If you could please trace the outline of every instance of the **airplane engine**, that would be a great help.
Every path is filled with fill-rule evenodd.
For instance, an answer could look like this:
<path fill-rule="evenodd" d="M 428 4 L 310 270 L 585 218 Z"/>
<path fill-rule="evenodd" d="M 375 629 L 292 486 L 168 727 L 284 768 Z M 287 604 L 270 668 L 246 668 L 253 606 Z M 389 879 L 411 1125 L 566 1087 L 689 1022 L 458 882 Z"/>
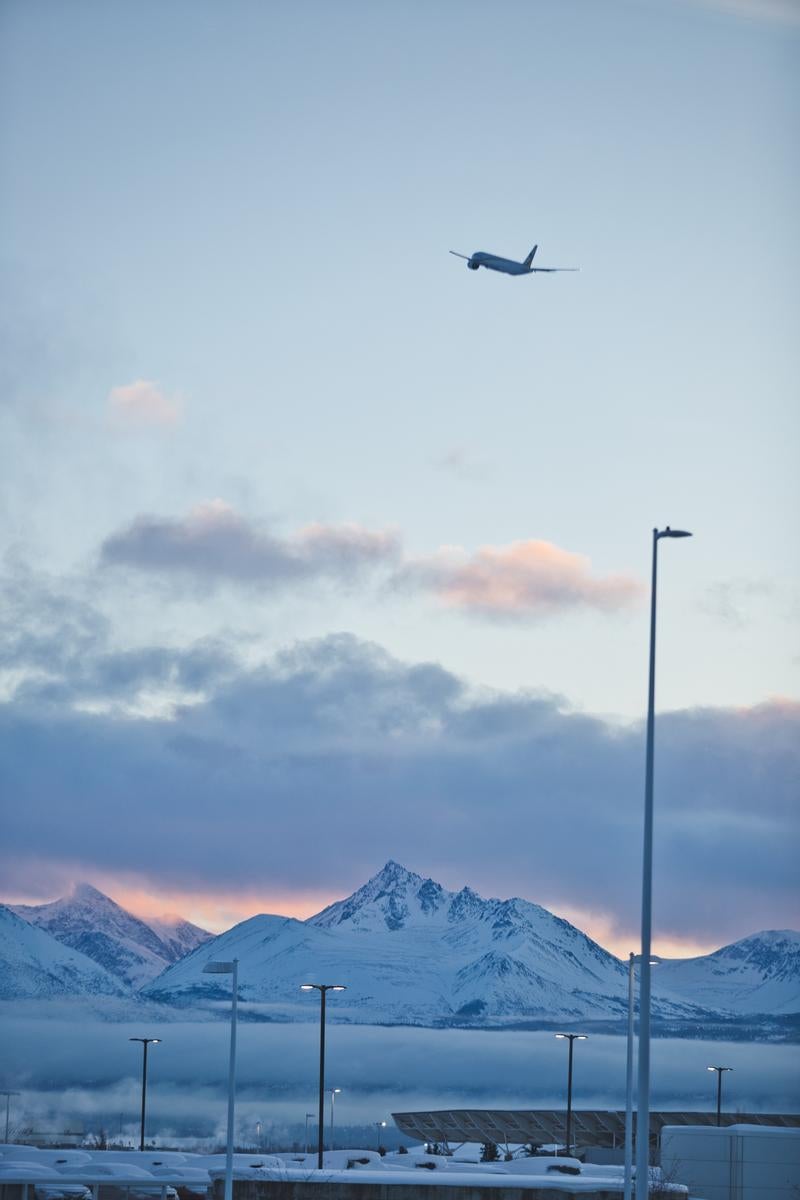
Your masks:
<path fill-rule="evenodd" d="M 478 269 L 480 264 L 478 263 L 474 263 L 470 261 L 469 263 L 468 261 L 468 268 L 472 270 L 476 270 Z"/>

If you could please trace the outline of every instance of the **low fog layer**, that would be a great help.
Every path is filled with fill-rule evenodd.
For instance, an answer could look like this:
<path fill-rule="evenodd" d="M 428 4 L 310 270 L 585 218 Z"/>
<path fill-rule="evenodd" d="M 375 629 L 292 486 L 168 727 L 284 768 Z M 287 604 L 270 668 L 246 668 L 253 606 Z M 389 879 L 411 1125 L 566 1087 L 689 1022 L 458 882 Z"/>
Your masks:
<path fill-rule="evenodd" d="M 141 1047 L 128 1041 L 129 1036 L 162 1036 L 163 1042 L 149 1051 L 148 1128 L 152 1134 L 215 1136 L 224 1128 L 227 1078 L 228 1029 L 226 1024 L 172 1023 L 163 1027 L 11 1018 L 3 1022 L 2 1052 L 8 1085 L 20 1091 L 16 1124 L 39 1129 L 96 1128 L 135 1131 L 140 1099 Z M 566 1045 L 545 1032 L 502 1032 L 335 1026 L 328 1030 L 328 1084 L 343 1088 L 335 1109 L 337 1125 L 368 1124 L 399 1111 L 436 1107 L 563 1107 L 565 1095 Z M 712 1062 L 735 1067 L 725 1080 L 726 1108 L 742 1111 L 796 1112 L 800 1099 L 800 1047 L 789 1045 L 660 1040 L 653 1042 L 653 1108 L 713 1109 L 715 1080 L 705 1069 Z M 239 1031 L 237 1124 L 242 1141 L 253 1138 L 256 1120 L 278 1137 L 281 1130 L 297 1130 L 315 1106 L 318 1063 L 318 1028 L 313 1025 L 241 1025 Z M 574 1101 L 575 1108 L 624 1108 L 625 1039 L 597 1034 L 575 1048 Z"/>

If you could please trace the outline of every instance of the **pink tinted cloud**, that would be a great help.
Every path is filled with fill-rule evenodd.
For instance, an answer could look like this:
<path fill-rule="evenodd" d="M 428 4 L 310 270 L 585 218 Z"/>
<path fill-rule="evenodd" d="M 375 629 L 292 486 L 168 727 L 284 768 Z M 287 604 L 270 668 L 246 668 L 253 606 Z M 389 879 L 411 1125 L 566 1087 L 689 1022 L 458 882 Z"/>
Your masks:
<path fill-rule="evenodd" d="M 131 426 L 175 426 L 182 415 L 182 404 L 178 398 L 168 396 L 156 382 L 139 379 L 127 385 L 112 388 L 108 397 L 108 403 L 112 414 L 119 423 Z"/>
<path fill-rule="evenodd" d="M 469 558 L 461 549 L 448 549 L 410 565 L 407 575 L 432 591 L 444 606 L 491 618 L 521 619 L 549 615 L 572 608 L 583 607 L 609 612 L 627 608 L 639 599 L 643 588 L 638 581 L 627 575 L 593 576 L 589 559 L 544 541 L 529 540 L 498 547 L 484 546 Z"/>

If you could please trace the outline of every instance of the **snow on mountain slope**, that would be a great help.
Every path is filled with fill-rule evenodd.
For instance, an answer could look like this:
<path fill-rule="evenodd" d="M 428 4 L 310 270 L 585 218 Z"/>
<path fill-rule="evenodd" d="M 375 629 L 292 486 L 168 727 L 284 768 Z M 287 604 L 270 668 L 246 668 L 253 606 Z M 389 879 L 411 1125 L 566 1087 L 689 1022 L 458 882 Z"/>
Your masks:
<path fill-rule="evenodd" d="M 516 1020 L 557 1021 L 621 1019 L 626 1013 L 627 966 L 576 928 L 538 905 L 519 899 L 484 899 L 468 887 L 454 893 L 392 861 L 354 893 L 304 922 L 273 916 L 252 917 L 170 968 L 143 991 L 149 997 L 179 1005 L 229 996 L 229 988 L 213 976 L 202 976 L 202 966 L 211 958 L 239 958 L 242 1000 L 272 1006 L 284 1017 L 315 1019 L 315 998 L 298 993 L 301 982 L 339 982 L 348 990 L 331 1000 L 331 1019 L 376 1023 L 506 1022 Z M 702 1024 L 705 1019 L 757 1012 L 797 1011 L 797 967 L 791 951 L 799 935 L 761 935 L 702 959 L 664 964 L 654 979 L 653 1013 L 664 1019 Z"/>
<path fill-rule="evenodd" d="M 800 1012 L 800 934 L 790 930 L 757 933 L 705 956 L 683 960 L 664 960 L 657 971 L 660 990 L 685 997 L 691 996 L 695 1003 L 710 1009 L 724 1011 L 739 1016 L 759 1014 L 790 1014 Z"/>
<path fill-rule="evenodd" d="M 305 921 L 270 915 L 254 916 L 215 938 L 177 918 L 146 924 L 86 884 L 55 903 L 16 911 L 141 989 L 137 998 L 183 1007 L 215 1005 L 230 997 L 230 979 L 202 973 L 209 959 L 240 959 L 240 998 L 282 1019 L 316 1020 L 319 998 L 298 992 L 301 982 L 345 983 L 347 991 L 331 999 L 331 1019 L 367 1023 L 444 1024 L 448 1023 L 501 1024 L 517 1021 L 621 1020 L 626 1014 L 627 966 L 575 927 L 536 904 L 520 899 L 484 899 L 467 886 L 456 893 L 391 861 L 356 892 Z M 665 961 L 654 974 L 653 1015 L 672 1022 L 691 1021 L 695 1029 L 708 1020 L 788 1015 L 800 1012 L 800 934 L 787 931 L 757 934 L 701 958 Z"/>
<path fill-rule="evenodd" d="M 146 923 L 156 934 L 168 952 L 168 961 L 174 963 L 198 947 L 213 939 L 214 935 L 179 916 L 170 914 L 159 918 L 148 918 Z"/>
<path fill-rule="evenodd" d="M 0 905 L 0 961 L 4 965 L 0 975 L 0 999 L 45 999 L 78 995 L 114 997 L 127 995 L 128 990 L 120 981 L 84 954 L 65 946 L 47 932 L 28 923 L 4 905 Z"/>
<path fill-rule="evenodd" d="M 336 1011 L 344 1018 L 361 1021 L 427 1023 L 461 1017 L 535 1017 L 541 1019 L 620 1016 L 625 1002 L 625 967 L 580 931 L 536 905 L 523 901 L 483 900 L 468 888 L 454 894 L 392 862 L 353 895 L 305 922 L 262 916 L 243 923 L 173 967 L 144 990 L 149 996 L 181 1002 L 193 996 L 215 995 L 211 981 L 203 982 L 200 972 L 206 959 L 239 957 L 242 999 L 300 1006 L 299 983 L 323 979 L 347 984 L 348 993 L 336 999 Z"/>
<path fill-rule="evenodd" d="M 85 955 L 135 989 L 150 981 L 185 952 L 180 948 L 183 942 L 198 944 L 198 936 L 206 940 L 211 936 L 186 922 L 171 923 L 163 934 L 126 910 L 89 884 L 82 883 L 76 885 L 67 896 L 53 902 L 37 906 L 21 905 L 13 906 L 12 910 L 20 917 Z"/>

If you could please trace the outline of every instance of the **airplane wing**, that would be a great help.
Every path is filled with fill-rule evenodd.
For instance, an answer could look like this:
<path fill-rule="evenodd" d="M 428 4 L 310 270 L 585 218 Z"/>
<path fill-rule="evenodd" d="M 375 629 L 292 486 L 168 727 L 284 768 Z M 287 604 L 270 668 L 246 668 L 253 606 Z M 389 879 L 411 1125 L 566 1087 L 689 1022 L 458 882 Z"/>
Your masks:
<path fill-rule="evenodd" d="M 462 258 L 468 260 L 471 256 L 464 255 L 454 251 L 450 250 L 449 252 L 454 255 Z"/>
<path fill-rule="evenodd" d="M 566 271 L 575 272 L 581 270 L 578 268 L 548 268 L 532 267 L 530 269 L 531 273 L 545 273 L 562 272 Z"/>

